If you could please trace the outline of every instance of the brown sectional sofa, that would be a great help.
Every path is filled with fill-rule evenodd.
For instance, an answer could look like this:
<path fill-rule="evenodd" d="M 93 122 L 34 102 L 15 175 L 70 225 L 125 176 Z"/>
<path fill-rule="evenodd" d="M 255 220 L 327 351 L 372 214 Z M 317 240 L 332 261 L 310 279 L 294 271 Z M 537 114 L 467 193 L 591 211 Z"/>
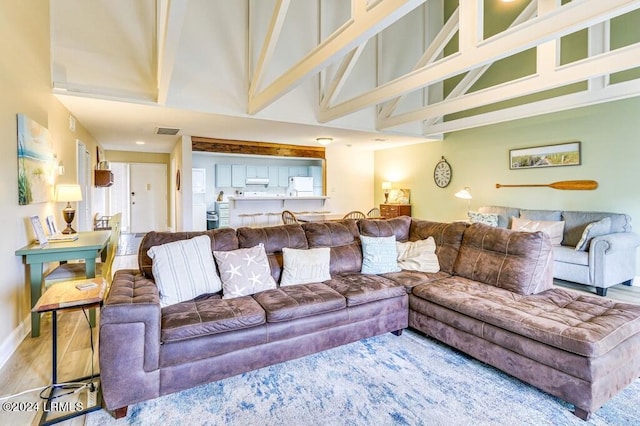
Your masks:
<path fill-rule="evenodd" d="M 475 224 L 431 222 L 405 217 L 386 220 L 351 220 L 258 228 L 225 229 L 194 233 L 150 233 L 143 239 L 138 256 L 140 271 L 117 271 L 101 313 L 100 334 L 100 368 L 105 405 L 118 416 L 126 415 L 128 405 L 390 331 L 399 334 L 407 325 L 450 345 L 575 405 L 575 414 L 584 419 L 640 375 L 640 306 L 619 303 L 552 287 L 552 246 L 544 233 L 522 233 Z M 283 268 L 282 248 L 331 248 L 331 281 L 282 287 L 234 299 L 222 299 L 220 294 L 204 295 L 193 300 L 161 308 L 147 251 L 151 246 L 204 234 L 210 235 L 213 251 L 252 247 L 262 242 L 266 248 L 273 278 L 278 282 Z M 434 237 L 441 272 L 431 273 L 404 271 L 378 275 L 361 275 L 362 253 L 359 236 L 395 236 L 398 241 L 417 240 Z"/>

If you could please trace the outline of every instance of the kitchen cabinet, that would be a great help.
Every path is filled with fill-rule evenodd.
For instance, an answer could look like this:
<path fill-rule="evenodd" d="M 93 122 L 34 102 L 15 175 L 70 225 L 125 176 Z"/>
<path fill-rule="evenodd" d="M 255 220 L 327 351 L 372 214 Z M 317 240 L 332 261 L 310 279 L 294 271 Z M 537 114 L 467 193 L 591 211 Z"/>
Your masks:
<path fill-rule="evenodd" d="M 284 188 L 288 187 L 289 181 L 288 183 L 289 173 L 289 167 L 284 166 L 280 166 L 279 168 L 278 166 L 278 186 Z"/>
<path fill-rule="evenodd" d="M 245 187 L 246 175 L 246 166 L 242 165 L 231 165 L 231 186 L 235 188 L 241 188 Z"/>
<path fill-rule="evenodd" d="M 216 176 L 216 180 L 215 184 L 218 189 L 221 188 L 232 187 L 231 183 L 232 171 L 230 164 L 218 164 L 215 166 Z"/>
<path fill-rule="evenodd" d="M 269 182 L 268 187 L 278 187 L 279 185 L 279 167 L 275 166 L 268 166 L 268 176 Z"/>
<path fill-rule="evenodd" d="M 308 171 L 308 167 L 304 166 L 296 166 L 294 167 L 289 167 L 289 177 L 299 176 L 304 177 L 309 176 Z"/>
<path fill-rule="evenodd" d="M 216 202 L 216 212 L 218 216 L 218 228 L 224 228 L 229 227 L 229 202 Z"/>
<path fill-rule="evenodd" d="M 206 169 L 202 168 L 192 168 L 192 193 L 206 193 Z"/>
<path fill-rule="evenodd" d="M 309 166 L 308 168 L 309 172 L 309 176 L 313 177 L 313 186 L 316 187 L 321 187 L 323 186 L 322 177 L 322 167 L 318 166 Z"/>
<path fill-rule="evenodd" d="M 265 166 L 259 165 L 247 165 L 246 168 L 246 178 L 267 178 L 269 177 L 268 172 L 268 168 L 265 164 Z"/>

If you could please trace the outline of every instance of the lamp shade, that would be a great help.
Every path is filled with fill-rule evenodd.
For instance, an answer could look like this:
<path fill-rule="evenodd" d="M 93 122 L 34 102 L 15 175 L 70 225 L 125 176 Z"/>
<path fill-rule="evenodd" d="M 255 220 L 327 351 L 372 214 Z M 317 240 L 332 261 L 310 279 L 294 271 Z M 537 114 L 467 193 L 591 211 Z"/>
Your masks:
<path fill-rule="evenodd" d="M 384 181 L 386 182 L 382 182 L 382 188 L 383 190 L 387 190 L 391 189 L 391 182 L 388 182 Z"/>
<path fill-rule="evenodd" d="M 82 193 L 80 185 L 74 184 L 57 184 L 55 190 L 55 198 L 57 202 L 74 202 L 82 200 Z"/>
<path fill-rule="evenodd" d="M 463 189 L 455 193 L 454 196 L 461 199 L 471 200 L 473 198 L 469 187 L 464 187 Z"/>

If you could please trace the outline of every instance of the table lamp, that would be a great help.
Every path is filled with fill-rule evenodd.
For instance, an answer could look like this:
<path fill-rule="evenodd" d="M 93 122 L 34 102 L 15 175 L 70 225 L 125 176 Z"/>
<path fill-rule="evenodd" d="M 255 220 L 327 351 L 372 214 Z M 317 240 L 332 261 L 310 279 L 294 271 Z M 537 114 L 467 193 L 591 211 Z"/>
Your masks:
<path fill-rule="evenodd" d="M 382 182 L 382 189 L 384 190 L 385 200 L 385 204 L 387 204 L 388 203 L 389 191 L 391 188 L 391 182 L 385 182 Z"/>
<path fill-rule="evenodd" d="M 63 210 L 63 217 L 67 225 L 67 227 L 61 232 L 64 234 L 72 234 L 77 232 L 70 226 L 75 216 L 75 209 L 71 206 L 71 202 L 82 201 L 82 194 L 80 185 L 74 184 L 57 184 L 55 190 L 55 198 L 57 202 L 67 202 L 66 206 Z"/>
<path fill-rule="evenodd" d="M 468 211 L 470 211 L 470 202 L 472 198 L 472 195 L 469 187 L 464 187 L 463 189 L 455 193 L 454 196 L 461 199 L 465 199 L 468 200 Z"/>

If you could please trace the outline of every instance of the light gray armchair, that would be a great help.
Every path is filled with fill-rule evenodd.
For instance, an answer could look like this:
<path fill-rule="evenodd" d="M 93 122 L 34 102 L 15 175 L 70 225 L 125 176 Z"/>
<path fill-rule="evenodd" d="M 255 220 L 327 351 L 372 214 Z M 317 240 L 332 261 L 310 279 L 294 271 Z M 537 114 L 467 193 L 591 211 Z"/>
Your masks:
<path fill-rule="evenodd" d="M 636 274 L 636 251 L 640 243 L 640 236 L 632 232 L 630 215 L 615 213 L 575 211 L 529 210 L 508 207 L 486 206 L 479 209 L 481 213 L 498 215 L 498 226 L 510 228 L 512 216 L 537 221 L 565 221 L 562 244 L 554 247 L 554 278 L 595 287 L 598 295 L 605 296 L 609 287 L 619 284 L 631 285 Z M 587 228 L 595 231 L 597 226 L 588 226 L 596 223 L 608 225 L 609 229 L 587 237 L 585 241 L 580 241 Z M 576 246 L 582 242 L 587 246 L 582 250 L 576 250 Z"/>

